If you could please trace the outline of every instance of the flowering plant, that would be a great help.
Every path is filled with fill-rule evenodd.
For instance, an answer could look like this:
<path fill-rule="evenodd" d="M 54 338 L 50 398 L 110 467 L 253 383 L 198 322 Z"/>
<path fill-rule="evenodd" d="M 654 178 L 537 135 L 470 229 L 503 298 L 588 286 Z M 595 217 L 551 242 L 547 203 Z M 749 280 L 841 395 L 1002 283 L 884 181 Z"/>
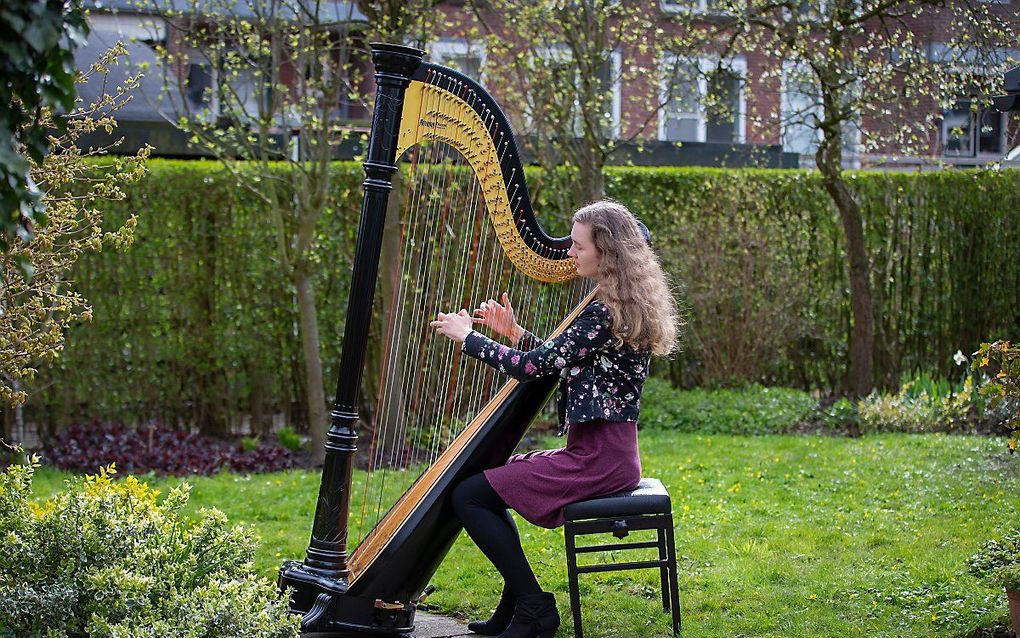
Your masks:
<path fill-rule="evenodd" d="M 982 373 L 990 379 L 979 389 L 983 396 L 989 397 L 991 407 L 1003 407 L 1008 414 L 1004 423 L 1009 432 L 1007 443 L 1010 453 L 1015 452 L 1020 442 L 1020 347 L 1012 345 L 1010 341 L 999 340 L 993 343 L 983 343 L 978 351 L 974 353 L 972 360 L 972 370 L 975 374 Z"/>

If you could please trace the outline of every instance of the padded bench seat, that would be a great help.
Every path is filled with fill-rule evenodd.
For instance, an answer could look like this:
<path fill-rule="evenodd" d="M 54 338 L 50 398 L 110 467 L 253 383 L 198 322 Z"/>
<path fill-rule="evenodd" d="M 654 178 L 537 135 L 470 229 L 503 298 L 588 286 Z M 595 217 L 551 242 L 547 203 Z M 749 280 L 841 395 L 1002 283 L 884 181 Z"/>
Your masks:
<path fill-rule="evenodd" d="M 680 615 L 673 521 L 669 494 L 659 479 L 643 478 L 636 489 L 568 504 L 564 509 L 564 526 L 569 590 L 575 638 L 583 638 L 578 575 L 584 573 L 650 568 L 659 568 L 663 609 L 672 612 L 672 627 L 675 635 L 680 635 Z M 657 548 L 659 559 L 578 566 L 576 555 L 582 553 L 632 550 Z M 638 541 L 577 546 L 576 537 L 609 533 L 622 540 L 632 531 L 656 530 L 656 539 L 652 541 Z"/>

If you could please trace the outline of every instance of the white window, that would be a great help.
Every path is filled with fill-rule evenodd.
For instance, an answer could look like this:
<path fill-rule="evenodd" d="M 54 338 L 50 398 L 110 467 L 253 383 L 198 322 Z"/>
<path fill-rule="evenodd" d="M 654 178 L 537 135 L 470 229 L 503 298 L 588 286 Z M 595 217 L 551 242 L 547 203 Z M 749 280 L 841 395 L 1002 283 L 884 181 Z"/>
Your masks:
<path fill-rule="evenodd" d="M 941 131 L 941 141 L 944 154 L 948 156 L 972 157 L 984 154 L 1002 155 L 1005 151 L 1006 141 L 1006 115 L 991 108 L 981 108 L 971 100 L 961 100 L 951 108 L 943 112 Z"/>
<path fill-rule="evenodd" d="M 658 138 L 665 141 L 715 142 L 731 144 L 744 142 L 746 134 L 746 112 L 744 84 L 746 77 L 746 59 L 739 57 L 720 62 L 713 58 L 685 59 L 669 56 L 664 61 L 663 83 L 660 90 L 660 103 L 664 105 L 660 111 Z"/>
<path fill-rule="evenodd" d="M 784 61 L 781 82 L 781 107 L 780 111 L 781 131 L 781 141 L 784 151 L 797 153 L 803 155 L 814 155 L 822 138 L 822 131 L 818 126 L 823 110 L 820 94 L 816 80 L 807 65 Z M 848 122 L 843 125 L 843 153 L 851 157 L 859 153 L 861 142 L 861 130 L 858 122 Z"/>
<path fill-rule="evenodd" d="M 696 13 L 719 14 L 726 13 L 725 7 L 727 3 L 725 0 L 661 0 L 661 6 L 663 10 L 668 13 Z"/>
<path fill-rule="evenodd" d="M 607 136 L 614 139 L 620 137 L 621 107 L 621 56 L 619 52 L 613 52 L 597 69 L 598 89 L 604 99 L 600 109 L 600 123 L 605 127 Z M 555 87 L 577 87 L 581 82 L 574 67 L 572 52 L 565 46 L 561 45 L 538 51 L 542 66 L 549 72 L 546 82 Z M 526 127 L 530 129 L 535 121 L 534 109 L 543 109 L 545 105 L 540 103 L 547 99 L 556 99 L 556 91 L 546 93 L 541 86 L 534 86 L 524 116 Z M 581 107 L 577 90 L 573 94 L 573 102 L 569 109 L 572 113 L 575 135 L 582 135 Z"/>
<path fill-rule="evenodd" d="M 436 64 L 449 67 L 478 82 L 482 83 L 482 75 L 486 58 L 486 51 L 484 45 L 476 42 L 444 38 L 435 42 L 428 47 L 430 60 Z"/>

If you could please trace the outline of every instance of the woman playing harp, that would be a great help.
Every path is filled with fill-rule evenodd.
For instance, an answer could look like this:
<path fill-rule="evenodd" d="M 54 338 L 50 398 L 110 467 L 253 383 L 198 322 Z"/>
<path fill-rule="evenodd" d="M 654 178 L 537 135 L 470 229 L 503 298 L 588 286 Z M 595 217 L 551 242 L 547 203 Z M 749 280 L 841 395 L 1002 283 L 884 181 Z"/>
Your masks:
<path fill-rule="evenodd" d="M 599 200 L 574 213 L 569 254 L 580 276 L 596 279 L 596 297 L 564 332 L 543 344 L 515 322 L 508 296 L 481 304 L 472 318 L 465 309 L 457 313 L 440 313 L 431 324 L 439 333 L 461 343 L 463 352 L 522 381 L 558 373 L 557 405 L 561 428 L 569 428 L 566 448 L 512 456 L 506 465 L 471 476 L 458 485 L 452 495 L 454 507 L 466 531 L 505 579 L 501 600 L 489 621 L 470 623 L 469 628 L 478 634 L 517 638 L 553 635 L 560 622 L 553 595 L 542 591 L 527 560 L 509 507 L 536 525 L 553 529 L 563 523 L 562 508 L 570 502 L 635 488 L 642 476 L 636 435 L 641 391 L 648 369 L 650 355 L 665 356 L 675 349 L 677 313 L 666 277 L 650 245 L 647 229 L 620 203 Z M 515 349 L 498 343 L 472 329 L 476 323 L 514 341 Z"/>

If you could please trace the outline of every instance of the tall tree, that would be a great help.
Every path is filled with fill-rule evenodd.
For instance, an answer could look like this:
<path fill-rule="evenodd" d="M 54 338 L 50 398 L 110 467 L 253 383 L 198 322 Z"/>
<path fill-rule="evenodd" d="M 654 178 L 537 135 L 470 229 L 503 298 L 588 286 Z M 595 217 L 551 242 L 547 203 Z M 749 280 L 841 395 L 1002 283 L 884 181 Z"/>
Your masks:
<path fill-rule="evenodd" d="M 770 62 L 755 81 L 743 84 L 748 104 L 757 88 L 773 91 L 786 86 L 787 101 L 783 109 L 748 110 L 751 124 L 774 130 L 779 123 L 785 132 L 808 137 L 814 150 L 815 163 L 839 216 L 844 232 L 851 306 L 850 364 L 844 391 L 857 396 L 869 393 L 875 384 L 873 363 L 876 349 L 876 311 L 862 209 L 845 173 L 848 147 L 860 152 L 930 153 L 934 132 L 944 110 L 962 97 L 975 96 L 975 107 L 994 93 L 1009 62 L 1009 46 L 1015 46 L 1017 23 L 1008 6 L 999 6 L 975 0 L 712 0 L 710 20 L 703 12 L 690 10 L 675 15 L 682 28 L 668 48 L 705 82 L 724 70 L 735 55 L 763 52 Z M 708 92 L 705 108 L 725 111 L 726 105 Z M 716 64 L 701 65 L 690 63 L 711 54 Z"/>
<path fill-rule="evenodd" d="M 567 212 L 581 203 L 604 197 L 603 169 L 613 153 L 645 132 L 657 109 L 652 108 L 644 121 L 624 123 L 620 121 L 620 87 L 643 77 L 653 86 L 658 73 L 662 39 L 654 15 L 644 4 L 617 0 L 493 0 L 473 3 L 474 12 L 481 23 L 486 36 L 489 82 L 513 115 L 515 124 L 525 136 L 520 140 L 544 169 L 543 181 L 559 179 L 566 188 L 548 189 L 566 194 L 561 200 L 548 202 Z"/>
<path fill-rule="evenodd" d="M 317 267 L 316 228 L 328 205 L 332 181 L 330 165 L 335 145 L 351 133 L 343 124 L 346 108 L 357 101 L 361 79 L 352 55 L 353 4 L 347 3 L 324 3 L 301 0 L 189 0 L 181 9 L 164 13 L 168 27 L 167 43 L 156 51 L 164 65 L 166 96 L 175 109 L 169 116 L 201 148 L 214 155 L 236 178 L 238 184 L 265 204 L 275 236 L 277 257 L 296 294 L 304 372 L 303 391 L 313 454 L 322 459 L 327 416 L 314 279 Z"/>

